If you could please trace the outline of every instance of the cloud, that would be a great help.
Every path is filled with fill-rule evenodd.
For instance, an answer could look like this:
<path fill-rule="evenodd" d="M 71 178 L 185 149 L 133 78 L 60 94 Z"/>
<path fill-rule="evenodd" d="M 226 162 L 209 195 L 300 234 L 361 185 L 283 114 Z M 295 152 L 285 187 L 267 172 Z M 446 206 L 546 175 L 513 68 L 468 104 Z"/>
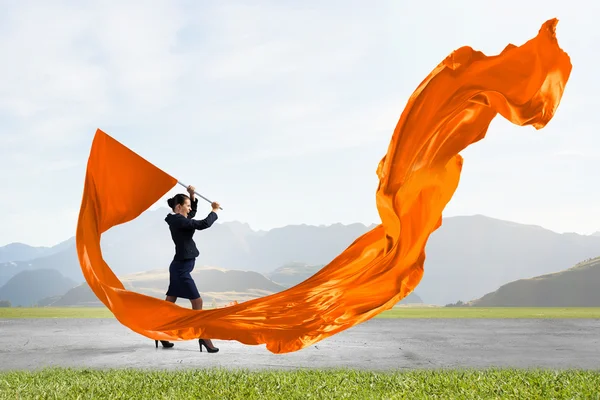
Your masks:
<path fill-rule="evenodd" d="M 586 157 L 586 153 L 585 155 L 584 152 L 576 150 L 569 150 L 565 149 L 565 150 L 558 151 L 553 154 L 554 157 L 567 158 L 581 158 Z"/>
<path fill-rule="evenodd" d="M 0 233 L 0 244 L 12 236 L 49 244 L 72 235 L 78 208 L 89 147 L 96 127 L 104 130 L 164 170 L 201 183 L 211 195 L 225 193 L 235 202 L 240 177 L 263 177 L 271 169 L 280 169 L 281 179 L 295 172 L 295 185 L 314 193 L 314 176 L 334 162 L 352 163 L 353 174 L 344 174 L 348 166 L 339 166 L 336 190 L 321 186 L 320 198 L 349 197 L 347 222 L 370 220 L 373 210 L 363 212 L 359 197 L 371 199 L 374 171 L 387 146 L 406 100 L 425 75 L 453 49 L 466 43 L 491 55 L 505 47 L 507 40 L 519 44 L 536 34 L 545 17 L 560 16 L 559 39 L 575 60 L 575 70 L 556 118 L 541 134 L 494 121 L 487 139 L 466 150 L 464 202 L 476 213 L 478 204 L 469 203 L 469 196 L 486 196 L 481 187 L 493 189 L 493 180 L 510 175 L 516 190 L 530 185 L 531 174 L 557 170 L 565 181 L 581 183 L 583 169 L 565 168 L 566 160 L 551 156 L 568 150 L 589 155 L 598 145 L 596 107 L 595 55 L 590 50 L 599 37 L 592 18 L 595 5 L 577 8 L 564 6 L 564 2 L 547 2 L 541 17 L 535 5 L 519 15 L 510 7 L 465 0 L 460 7 L 440 0 L 416 5 L 390 0 L 371 7 L 360 1 L 312 3 L 266 2 L 113 1 L 81 3 L 66 1 L 6 2 L 0 15 L 0 77 L 0 170 L 0 190 L 10 195 L 0 196 L 0 207 L 11 210 L 13 198 L 25 198 L 35 192 L 43 212 L 35 216 L 60 226 L 32 232 L 6 211 L 0 211 L 0 219 L 9 227 Z M 301 198 L 284 197 L 285 187 L 275 192 L 266 177 L 249 183 L 243 190 L 268 193 L 274 203 L 303 209 L 316 220 L 327 221 L 333 211 L 306 208 Z M 287 220 L 266 217 L 280 211 L 256 203 L 238 218 L 255 221 L 262 215 L 266 224 L 284 225 Z M 581 204 L 579 199 L 564 197 L 555 203 Z M 45 214 L 63 216 L 65 223 L 43 218 Z M 344 185 L 352 186 L 352 194 L 342 194 Z"/>
<path fill-rule="evenodd" d="M 283 80 L 293 77 L 298 80 L 286 82 L 292 85 L 301 83 L 307 79 L 322 79 L 326 77 L 339 75 L 366 56 L 369 48 L 369 36 L 355 35 L 356 30 L 363 29 L 373 32 L 378 31 L 375 20 L 367 20 L 357 15 L 350 15 L 342 9 L 326 10 L 299 6 L 292 9 L 273 4 L 258 6 L 225 3 L 215 11 L 219 25 L 213 25 L 215 42 L 222 50 L 214 51 L 212 60 L 208 62 L 204 71 L 209 79 L 220 79 L 235 80 L 244 84 L 250 81 L 254 85 Z"/>
<path fill-rule="evenodd" d="M 180 77 L 183 72 L 183 59 L 171 50 L 184 23 L 184 12 L 168 2 L 153 2 L 153 7 L 143 7 L 141 3 L 102 2 L 86 9 L 71 2 L 38 2 L 36 6 L 13 4 L 3 16 L 3 28 L 0 37 L 0 53 L 10 55 L 0 66 L 0 117 L 4 116 L 0 136 L 0 142 L 4 145 L 0 152 L 3 156 L 25 149 L 26 154 L 0 162 L 2 168 L 16 167 L 34 174 L 42 163 L 51 163 L 57 152 L 61 154 L 61 165 L 71 165 L 82 158 L 81 149 L 91 144 L 91 137 L 97 127 L 126 121 L 133 122 L 159 114 L 176 96 Z"/>
<path fill-rule="evenodd" d="M 0 64 L 0 73 L 4 78 L 0 84 L 0 111 L 17 119 L 41 119 L 33 128 L 29 126 L 21 132 L 30 139 L 48 136 L 50 131 L 57 140 L 65 140 L 61 133 L 78 131 L 73 127 L 61 131 L 53 126 L 44 126 L 48 119 L 99 121 L 110 115 L 117 116 L 130 113 L 148 114 L 167 105 L 176 93 L 176 84 L 182 70 L 182 59 L 170 51 L 176 40 L 178 31 L 183 25 L 182 13 L 167 2 L 155 2 L 152 7 L 140 7 L 114 2 L 96 3 L 95 7 L 84 9 L 73 6 L 72 1 L 60 4 L 40 2 L 35 6 L 12 7 L 4 17 L 6 25 L 0 39 L 0 52 L 10 55 L 7 62 Z M 124 104 L 128 112 L 123 113 Z"/>

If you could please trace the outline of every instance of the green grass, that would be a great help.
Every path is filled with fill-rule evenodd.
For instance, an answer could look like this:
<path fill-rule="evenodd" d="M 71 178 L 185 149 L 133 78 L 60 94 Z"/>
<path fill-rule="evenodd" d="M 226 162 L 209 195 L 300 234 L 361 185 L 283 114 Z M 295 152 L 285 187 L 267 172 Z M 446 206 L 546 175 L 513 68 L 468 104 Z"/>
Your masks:
<path fill-rule="evenodd" d="M 390 372 L 383 373 L 347 370 L 308 370 L 286 371 L 227 371 L 218 369 L 171 371 L 49 369 L 33 372 L 14 372 L 0 373 L 0 399 L 71 399 L 94 398 L 129 399 L 343 399 L 561 399 L 599 399 L 600 371 L 497 370 L 475 371 L 471 370 Z"/>
<path fill-rule="evenodd" d="M 379 314 L 376 318 L 577 318 L 596 319 L 600 318 L 600 307 L 562 308 L 522 308 L 518 307 L 510 308 L 447 307 L 399 307 Z M 115 318 L 107 308 L 26 308 L 14 307 L 12 308 L 0 308 L 0 318 Z"/>

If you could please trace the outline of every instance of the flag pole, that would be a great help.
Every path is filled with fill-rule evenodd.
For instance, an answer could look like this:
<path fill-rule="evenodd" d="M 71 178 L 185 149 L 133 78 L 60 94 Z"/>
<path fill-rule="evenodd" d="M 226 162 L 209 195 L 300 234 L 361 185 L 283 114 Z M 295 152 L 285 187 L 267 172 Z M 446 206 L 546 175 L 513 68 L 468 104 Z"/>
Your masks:
<path fill-rule="evenodd" d="M 211 201 L 197 192 L 195 191 L 194 190 L 195 195 L 196 195 L 207 201 L 207 202 L 212 204 L 212 201 Z M 182 186 L 186 188 L 190 185 L 185 185 L 185 184 L 178 180 L 178 184 L 182 185 Z M 222 210 L 222 207 L 220 207 L 218 208 Z"/>

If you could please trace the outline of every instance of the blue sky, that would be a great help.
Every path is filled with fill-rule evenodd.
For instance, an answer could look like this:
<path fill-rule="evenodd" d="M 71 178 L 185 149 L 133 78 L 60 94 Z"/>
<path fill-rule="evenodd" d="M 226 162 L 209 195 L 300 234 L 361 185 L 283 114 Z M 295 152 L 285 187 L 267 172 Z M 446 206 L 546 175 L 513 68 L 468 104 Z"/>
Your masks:
<path fill-rule="evenodd" d="M 371 223 L 380 221 L 375 204 L 376 166 L 387 150 L 391 134 L 409 95 L 434 66 L 456 48 L 467 44 L 487 54 L 499 53 L 509 42 L 519 45 L 535 36 L 544 21 L 557 16 L 559 44 L 570 54 L 574 68 L 556 118 L 543 130 L 515 127 L 499 117 L 492 124 L 485 140 L 466 149 L 462 181 L 444 216 L 481 214 L 512 221 L 543 226 L 555 231 L 588 234 L 600 229 L 600 189 L 596 182 L 600 166 L 598 48 L 600 37 L 593 15 L 600 15 L 600 3 L 589 1 L 517 1 L 489 2 L 459 0 L 411 2 L 389 1 L 303 1 L 207 2 L 155 1 L 151 2 L 0 1 L 0 168 L 0 246 L 17 241 L 35 245 L 52 245 L 74 235 L 89 150 L 95 130 L 99 127 L 170 174 L 195 185 L 202 194 L 222 203 L 221 221 L 242 220 L 255 229 L 268 229 L 289 224 Z"/>

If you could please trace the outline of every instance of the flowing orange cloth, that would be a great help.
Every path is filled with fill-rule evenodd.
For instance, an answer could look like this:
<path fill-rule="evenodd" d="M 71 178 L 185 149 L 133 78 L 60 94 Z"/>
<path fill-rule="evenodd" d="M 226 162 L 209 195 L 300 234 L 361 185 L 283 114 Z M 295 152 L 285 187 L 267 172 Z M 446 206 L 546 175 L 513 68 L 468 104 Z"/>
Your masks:
<path fill-rule="evenodd" d="M 133 220 L 175 186 L 176 180 L 99 130 L 94 139 L 89 160 L 76 237 L 78 254 L 83 273 L 92 290 L 125 326 L 149 338 L 167 340 L 189 340 L 201 337 L 237 341 L 247 344 L 266 344 L 269 351 L 279 353 L 296 351 L 369 319 L 393 306 L 416 288 L 422 278 L 426 243 L 431 233 L 441 225 L 442 212 L 458 185 L 463 159 L 458 153 L 471 144 L 483 138 L 491 121 L 498 113 L 516 125 L 531 125 L 540 130 L 550 121 L 557 109 L 572 68 L 569 56 L 559 48 L 555 34 L 557 19 L 544 23 L 537 36 L 520 47 L 510 45 L 499 55 L 489 57 L 469 47 L 463 47 L 453 52 L 429 74 L 410 98 L 393 134 L 387 153 L 378 166 L 379 185 L 375 199 L 383 223 L 356 240 L 348 248 L 312 277 L 286 291 L 220 309 L 195 311 L 165 301 L 126 290 L 103 259 L 100 244 L 101 234 L 114 226 Z"/>

